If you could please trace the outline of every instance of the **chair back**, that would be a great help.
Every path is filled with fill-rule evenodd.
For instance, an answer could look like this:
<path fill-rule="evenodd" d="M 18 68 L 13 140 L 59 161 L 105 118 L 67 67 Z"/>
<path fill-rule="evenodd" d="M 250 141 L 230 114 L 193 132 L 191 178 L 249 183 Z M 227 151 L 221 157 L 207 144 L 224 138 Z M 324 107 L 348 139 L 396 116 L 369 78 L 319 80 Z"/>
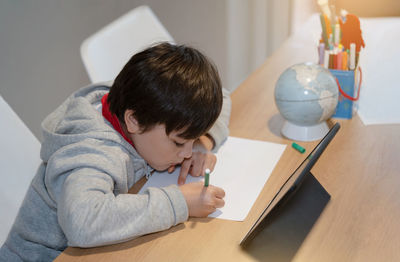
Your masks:
<path fill-rule="evenodd" d="M 37 170 L 41 162 L 40 157 L 40 143 L 18 116 L 0 95 L 0 171 L 1 180 L 0 187 L 0 246 L 3 244 L 11 228 L 31 181 Z"/>
<path fill-rule="evenodd" d="M 148 6 L 139 6 L 106 26 L 96 33 L 85 40 L 81 46 L 81 56 L 85 67 L 92 83 L 104 81 L 114 80 L 123 67 L 128 61 L 132 55 L 158 42 L 166 41 L 171 42 L 175 41 L 171 36 Z"/>

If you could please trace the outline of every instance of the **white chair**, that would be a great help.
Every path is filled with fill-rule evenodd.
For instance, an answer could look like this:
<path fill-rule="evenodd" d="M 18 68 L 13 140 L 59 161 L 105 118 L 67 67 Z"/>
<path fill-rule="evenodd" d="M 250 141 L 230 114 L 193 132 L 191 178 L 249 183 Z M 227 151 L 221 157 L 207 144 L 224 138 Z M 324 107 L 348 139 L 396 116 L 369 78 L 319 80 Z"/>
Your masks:
<path fill-rule="evenodd" d="M 0 189 L 0 247 L 5 240 L 17 214 L 20 206 L 32 179 L 36 172 L 41 162 L 40 157 L 40 143 L 18 116 L 5 101 L 0 94 L 0 171 L 1 178 Z"/>
<path fill-rule="evenodd" d="M 173 38 L 171 36 L 148 6 L 139 6 L 111 23 L 84 41 L 81 46 L 81 56 L 90 79 L 92 83 L 104 81 L 114 80 L 117 75 L 128 61 L 132 55 L 155 43 L 164 41 L 173 42 Z"/>

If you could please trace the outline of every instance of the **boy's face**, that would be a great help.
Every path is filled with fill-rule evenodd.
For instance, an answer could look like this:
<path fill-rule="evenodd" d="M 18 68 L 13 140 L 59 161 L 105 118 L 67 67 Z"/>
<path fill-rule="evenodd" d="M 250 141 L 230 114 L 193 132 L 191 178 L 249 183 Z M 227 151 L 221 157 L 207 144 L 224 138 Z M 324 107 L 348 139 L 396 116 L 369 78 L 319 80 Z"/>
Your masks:
<path fill-rule="evenodd" d="M 179 132 L 177 131 L 173 131 L 168 135 L 166 134 L 165 125 L 157 125 L 145 132 L 136 132 L 128 134 L 132 141 L 136 150 L 150 166 L 158 171 L 166 170 L 171 166 L 181 164 L 184 159 L 191 157 L 194 140 L 187 140 L 178 136 Z"/>

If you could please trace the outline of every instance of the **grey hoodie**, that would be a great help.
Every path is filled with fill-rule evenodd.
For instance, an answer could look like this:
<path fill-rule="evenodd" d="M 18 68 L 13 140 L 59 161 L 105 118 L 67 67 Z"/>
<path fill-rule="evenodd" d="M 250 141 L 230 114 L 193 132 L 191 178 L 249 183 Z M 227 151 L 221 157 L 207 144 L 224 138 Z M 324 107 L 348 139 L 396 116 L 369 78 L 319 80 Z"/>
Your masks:
<path fill-rule="evenodd" d="M 109 82 L 82 88 L 73 94 L 42 122 L 44 141 L 41 148 L 42 163 L 33 179 L 8 237 L 0 251 L 0 261 L 52 261 L 68 246 L 91 247 L 112 244 L 129 240 L 142 235 L 167 229 L 188 219 L 188 209 L 184 198 L 178 187 L 174 185 L 163 188 L 150 188 L 143 194 L 128 194 L 129 188 L 142 177 L 151 173 L 152 169 L 126 140 L 117 132 L 96 107 L 100 105 L 102 96 L 109 91 Z M 224 89 L 224 104 L 220 117 L 209 132 L 218 147 L 228 135 L 228 124 L 231 104 L 228 92 Z"/>

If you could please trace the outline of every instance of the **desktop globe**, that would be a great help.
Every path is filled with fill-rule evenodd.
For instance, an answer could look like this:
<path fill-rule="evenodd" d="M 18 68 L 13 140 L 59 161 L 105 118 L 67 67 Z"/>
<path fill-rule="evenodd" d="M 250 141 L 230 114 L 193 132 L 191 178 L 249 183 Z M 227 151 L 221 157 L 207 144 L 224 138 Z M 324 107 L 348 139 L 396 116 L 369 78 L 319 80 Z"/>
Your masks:
<path fill-rule="evenodd" d="M 331 73 L 326 69 L 314 63 L 302 63 L 291 66 L 280 75 L 275 87 L 275 102 L 280 113 L 286 120 L 281 131 L 284 136 L 292 140 L 305 141 L 311 141 L 323 138 L 329 130 L 326 120 L 334 114 L 338 101 L 338 87 L 335 79 Z"/>

